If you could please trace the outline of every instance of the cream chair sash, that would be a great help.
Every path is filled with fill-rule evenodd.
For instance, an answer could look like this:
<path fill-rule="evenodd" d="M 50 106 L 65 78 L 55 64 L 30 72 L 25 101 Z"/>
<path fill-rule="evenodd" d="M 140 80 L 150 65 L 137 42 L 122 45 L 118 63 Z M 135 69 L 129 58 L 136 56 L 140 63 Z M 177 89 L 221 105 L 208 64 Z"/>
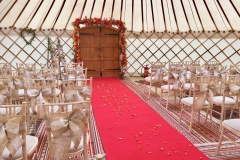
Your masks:
<path fill-rule="evenodd" d="M 4 100 L 8 97 L 5 96 L 10 96 L 10 93 L 6 85 L 2 84 L 0 84 L 0 105 L 1 105 L 6 101 Z"/>
<path fill-rule="evenodd" d="M 236 68 L 231 70 L 230 71 L 230 75 L 240 75 L 240 70 Z"/>
<path fill-rule="evenodd" d="M 10 86 L 12 90 L 12 97 L 17 98 L 18 96 L 18 89 L 23 89 L 23 85 L 24 87 L 22 80 L 18 78 L 12 78 L 11 81 Z"/>
<path fill-rule="evenodd" d="M 193 106 L 197 109 L 201 109 L 203 106 L 206 100 L 207 100 L 212 107 L 213 103 L 214 92 L 216 92 L 218 87 L 217 88 L 217 84 L 213 84 L 201 83 L 196 83 L 195 86 L 195 90 L 199 90 L 199 93 L 194 101 L 194 105 Z"/>
<path fill-rule="evenodd" d="M 0 105 L 2 105 L 5 101 L 6 96 L 5 96 L 1 94 L 0 95 Z"/>
<path fill-rule="evenodd" d="M 204 76 L 209 74 L 209 71 L 204 69 L 205 70 L 197 69 L 196 68 L 196 72 L 195 76 Z"/>
<path fill-rule="evenodd" d="M 13 118 L 9 120 L 9 121 L 4 124 L 0 123 L 0 154 L 1 156 L 3 152 L 6 146 L 10 153 L 9 157 L 12 157 L 21 147 L 24 141 L 22 139 L 19 135 L 20 127 L 20 122 L 21 118 L 19 117 L 17 118 Z M 2 118 L 1 115 L 0 118 Z M 0 159 L 2 159 L 1 157 Z"/>
<path fill-rule="evenodd" d="M 74 144 L 74 149 L 77 149 L 81 141 L 83 134 L 86 130 L 87 120 L 86 115 L 79 109 L 74 109 L 71 113 L 68 118 L 66 118 L 55 116 L 51 116 L 45 115 L 46 125 L 48 132 L 49 130 L 51 131 L 53 135 L 53 139 L 50 143 L 50 158 L 53 159 L 65 160 L 68 159 L 68 154 L 71 142 L 71 140 Z"/>
<path fill-rule="evenodd" d="M 196 76 L 198 76 L 207 75 L 208 73 L 208 71 L 206 70 L 197 69 L 194 67 L 189 66 L 188 65 L 187 70 L 190 71 L 190 77 L 192 78 Z"/>
<path fill-rule="evenodd" d="M 43 97 L 42 94 L 42 92 L 36 89 L 29 89 L 28 91 L 27 89 L 27 94 L 30 98 L 30 106 L 34 115 L 35 113 L 37 116 L 37 118 L 43 119 L 44 117 L 44 111 L 42 105 L 42 104 L 46 102 Z"/>
<path fill-rule="evenodd" d="M 182 84 L 186 83 L 185 82 L 185 70 L 181 70 L 181 72 L 179 74 L 171 72 L 170 73 L 170 77 L 168 78 L 173 79 L 174 79 L 173 86 L 172 85 L 172 90 L 180 90 L 181 83 Z"/>
<path fill-rule="evenodd" d="M 65 90 L 64 93 L 64 95 L 66 102 L 80 102 L 84 100 L 83 97 L 81 97 L 78 90 L 72 90 L 68 89 L 70 90 Z"/>
<path fill-rule="evenodd" d="M 230 92 L 231 92 L 235 95 L 238 95 L 240 92 L 240 85 L 239 85 L 235 83 L 231 83 L 228 85 Z"/>
<path fill-rule="evenodd" d="M 80 92 L 81 94 L 90 96 L 92 93 L 92 87 L 90 86 L 84 86 Z"/>
<path fill-rule="evenodd" d="M 224 69 L 220 69 L 222 70 L 214 70 L 214 76 L 218 76 L 222 79 L 225 79 L 226 70 Z"/>
<path fill-rule="evenodd" d="M 160 79 L 161 81 L 165 75 L 166 77 L 167 71 L 166 73 L 166 68 L 165 67 L 161 67 L 161 68 L 152 68 L 152 70 L 156 70 L 157 69 L 157 71 L 155 75 L 155 78 L 154 78 L 156 81 Z"/>

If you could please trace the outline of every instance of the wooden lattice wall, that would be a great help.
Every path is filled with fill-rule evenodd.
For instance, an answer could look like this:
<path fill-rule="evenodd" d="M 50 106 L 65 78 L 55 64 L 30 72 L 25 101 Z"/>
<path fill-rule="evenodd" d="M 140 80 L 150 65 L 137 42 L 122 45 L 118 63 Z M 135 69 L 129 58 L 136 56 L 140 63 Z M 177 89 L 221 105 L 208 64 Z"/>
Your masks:
<path fill-rule="evenodd" d="M 176 62 L 181 61 L 183 62 L 193 60 L 200 60 L 200 63 L 203 64 L 208 61 L 217 61 L 224 65 L 231 66 L 229 65 L 240 64 L 240 39 L 239 41 L 240 33 L 236 32 L 200 32 L 192 33 L 190 32 L 177 34 L 171 33 L 145 33 L 135 34 L 127 31 L 126 35 L 128 63 L 128 70 L 127 75 L 132 76 L 140 76 L 142 71 L 143 65 L 150 64 L 151 61 L 156 61 L 158 60 L 167 62 L 172 61 Z M 56 31 L 54 30 L 36 31 L 36 37 L 31 45 L 27 45 L 20 36 L 20 29 L 5 28 L 0 29 L 0 63 L 10 62 L 14 68 L 17 63 L 25 62 L 26 63 L 36 63 L 38 68 L 42 64 L 46 64 L 50 58 L 48 51 L 47 36 L 54 40 L 59 37 L 63 46 L 63 50 L 66 55 L 65 58 L 68 63 L 74 58 L 72 47 L 73 41 L 71 37 L 73 31 L 60 30 Z M 26 34 L 26 39 L 30 37 Z"/>

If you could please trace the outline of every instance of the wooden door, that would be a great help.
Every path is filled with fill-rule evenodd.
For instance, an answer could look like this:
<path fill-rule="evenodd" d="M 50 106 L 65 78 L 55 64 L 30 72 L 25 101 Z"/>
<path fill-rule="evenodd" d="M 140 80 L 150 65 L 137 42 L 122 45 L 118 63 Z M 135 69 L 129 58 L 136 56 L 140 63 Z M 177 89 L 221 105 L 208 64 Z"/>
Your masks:
<path fill-rule="evenodd" d="M 119 58 L 119 34 L 117 30 L 116 29 L 103 27 L 91 26 L 93 27 L 86 27 L 81 29 L 80 32 L 80 49 L 82 61 L 84 62 L 84 67 L 87 67 L 88 71 L 87 73 L 88 77 L 115 77 L 119 76 L 119 70 L 118 70 L 120 65 Z"/>

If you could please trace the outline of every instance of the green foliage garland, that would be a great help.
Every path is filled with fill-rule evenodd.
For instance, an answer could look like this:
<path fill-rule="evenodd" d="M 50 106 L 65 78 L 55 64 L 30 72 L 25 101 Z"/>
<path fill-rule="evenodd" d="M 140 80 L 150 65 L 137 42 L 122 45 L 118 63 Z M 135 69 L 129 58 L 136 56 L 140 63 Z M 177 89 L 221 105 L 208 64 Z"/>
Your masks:
<path fill-rule="evenodd" d="M 20 36 L 23 38 L 27 45 L 30 45 L 35 37 L 36 37 L 36 34 L 34 30 L 30 28 L 23 28 L 22 30 L 21 28 Z M 32 35 L 31 39 L 28 41 L 26 39 L 24 34 L 25 32 Z"/>

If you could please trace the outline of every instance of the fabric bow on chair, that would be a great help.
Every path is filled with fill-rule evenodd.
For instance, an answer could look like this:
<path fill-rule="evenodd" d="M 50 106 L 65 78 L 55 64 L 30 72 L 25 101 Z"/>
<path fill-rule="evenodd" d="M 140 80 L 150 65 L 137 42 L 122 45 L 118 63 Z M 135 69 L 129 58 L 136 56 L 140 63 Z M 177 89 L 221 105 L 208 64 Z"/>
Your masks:
<path fill-rule="evenodd" d="M 194 90 L 193 97 L 186 97 L 181 99 L 182 107 L 181 111 L 180 122 L 181 122 L 183 111 L 184 111 L 189 114 L 190 114 L 191 118 L 189 128 L 189 132 L 191 132 L 194 118 L 195 111 L 198 111 L 198 122 L 200 119 L 200 112 L 202 109 L 206 109 L 207 111 L 207 113 L 205 121 L 205 123 L 208 117 L 208 114 L 210 114 L 210 121 L 212 126 L 212 114 L 213 100 L 214 94 L 216 91 L 218 87 L 215 83 L 211 83 L 211 77 L 209 76 L 196 76 L 194 82 Z M 191 113 L 187 112 L 188 111 L 183 108 L 186 106 L 191 107 L 192 109 Z"/>
<path fill-rule="evenodd" d="M 205 70 L 197 69 L 196 70 L 196 75 L 194 76 L 204 76 L 209 74 L 209 71 L 204 69 Z"/>
<path fill-rule="evenodd" d="M 194 107 L 198 109 L 202 109 L 200 108 L 203 107 L 203 103 L 204 104 L 206 100 L 210 103 L 211 106 L 212 104 L 212 100 L 214 96 L 214 92 L 216 92 L 217 88 L 218 87 L 214 84 L 210 85 L 212 84 L 202 83 L 198 83 L 200 84 L 195 84 L 195 89 L 200 91 L 199 92 L 198 97 L 197 96 L 194 103 Z"/>
<path fill-rule="evenodd" d="M 178 73 L 171 73 L 173 78 L 175 79 L 173 83 L 172 90 L 176 91 L 181 89 L 180 86 L 185 83 L 185 70 L 182 70 Z"/>
<path fill-rule="evenodd" d="M 162 66 L 163 67 L 158 68 L 160 67 L 156 67 L 152 66 L 151 71 L 151 72 L 150 76 L 144 78 L 144 83 L 145 81 L 144 86 L 145 84 L 144 91 L 145 93 L 145 89 L 147 84 L 145 83 L 149 83 L 148 99 L 150 97 L 151 89 L 151 87 L 152 85 L 157 83 L 160 82 L 159 87 L 161 86 L 163 81 L 163 77 L 166 76 L 167 72 L 166 73 L 166 68 Z M 155 93 L 157 93 L 157 88 L 155 85 Z"/>
<path fill-rule="evenodd" d="M 217 84 L 212 84 L 202 83 L 198 83 L 200 84 L 195 84 L 195 89 L 198 90 L 199 90 L 199 94 L 197 96 L 194 101 L 193 107 L 198 110 L 200 111 L 203 108 L 206 101 L 207 100 L 210 106 L 209 105 L 210 115 L 211 126 L 212 124 L 212 113 L 213 101 L 214 93 L 217 92 L 218 87 Z M 206 122 L 209 113 L 207 112 L 206 118 L 205 120 Z M 198 116 L 198 122 L 199 120 L 200 116 L 199 118 Z M 193 120 L 192 118 L 191 123 Z"/>
<path fill-rule="evenodd" d="M 6 146 L 10 153 L 9 157 L 12 157 L 21 147 L 24 141 L 23 140 L 20 136 L 19 134 L 20 126 L 20 122 L 21 118 L 17 117 L 19 118 L 14 118 L 10 119 L 7 123 L 4 124 L 0 123 L 0 154 L 1 156 L 3 152 Z M 1 160 L 2 160 L 2 157 L 0 157 Z M 2 118 L 1 116 L 0 118 Z"/>
<path fill-rule="evenodd" d="M 240 70 L 236 68 L 232 69 L 230 69 L 230 74 L 233 75 L 240 75 Z"/>
<path fill-rule="evenodd" d="M 30 99 L 30 107 L 32 111 L 32 114 L 36 114 L 37 115 L 37 119 L 43 119 L 44 117 L 44 111 L 42 105 L 42 104 L 46 102 L 42 95 L 42 91 L 41 90 L 33 89 L 28 89 L 27 92 L 27 94 Z M 37 105 L 37 109 L 36 107 Z M 29 114 L 31 114 L 30 112 Z"/>
<path fill-rule="evenodd" d="M 225 69 L 220 69 L 222 70 L 214 70 L 214 76 L 218 76 L 222 79 L 225 79 L 226 71 Z"/>
<path fill-rule="evenodd" d="M 166 105 L 166 109 L 168 109 L 168 106 L 170 97 L 172 97 L 172 92 L 173 94 L 175 103 L 176 105 L 177 99 L 177 94 L 179 94 L 180 100 L 182 96 L 183 86 L 185 82 L 185 69 L 181 67 L 170 66 L 168 73 L 168 84 L 166 85 L 161 86 L 160 93 L 160 101 L 165 98 L 167 100 Z M 161 106 L 161 103 L 160 104 Z"/>
<path fill-rule="evenodd" d="M 79 148 L 80 143 L 82 139 L 82 137 L 85 142 L 86 140 L 86 131 L 87 119 L 85 115 L 82 111 L 78 109 L 74 109 L 68 117 L 57 116 L 53 116 L 45 115 L 45 119 L 46 123 L 47 131 L 52 133 L 52 139 L 50 143 L 50 158 L 53 159 L 65 160 L 68 159 L 71 140 L 74 144 L 74 149 L 76 152 Z M 84 148 L 84 154 L 87 154 L 86 148 Z"/>

